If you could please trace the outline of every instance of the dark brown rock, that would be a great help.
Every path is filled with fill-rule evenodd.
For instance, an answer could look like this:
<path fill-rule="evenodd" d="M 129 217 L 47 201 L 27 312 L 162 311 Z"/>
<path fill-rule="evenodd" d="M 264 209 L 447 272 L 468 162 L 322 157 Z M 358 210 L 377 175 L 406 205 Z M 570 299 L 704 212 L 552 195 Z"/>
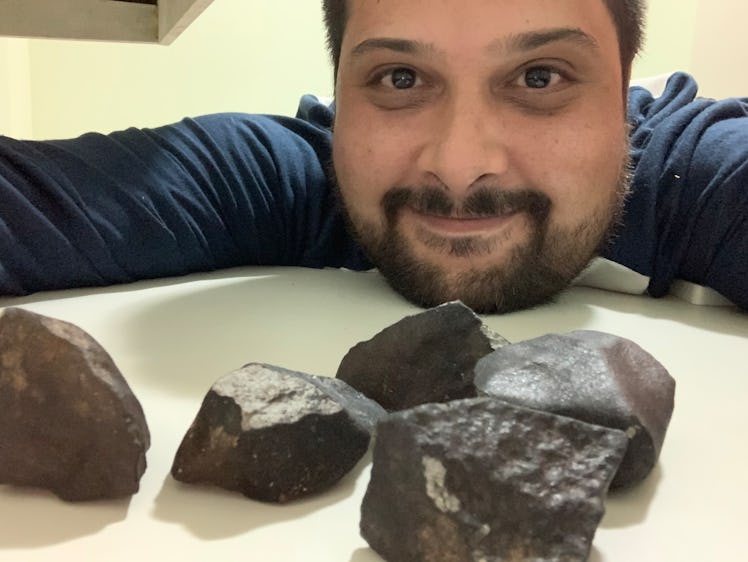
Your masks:
<path fill-rule="evenodd" d="M 595 532 L 603 513 L 606 491 L 628 442 L 623 432 L 508 404 L 489 397 L 422 406 L 391 415 L 378 426 L 370 481 L 362 505 L 361 533 L 371 547 L 389 562 L 457 562 L 487 560 L 524 561 L 528 560 L 583 561 L 588 557 Z"/>
<path fill-rule="evenodd" d="M 356 345 L 343 358 L 336 376 L 391 411 L 406 409 L 420 404 L 472 397 L 476 395 L 472 380 L 474 366 L 479 359 L 508 342 L 491 332 L 474 312 L 460 302 L 451 302 L 405 318 L 383 330 L 371 339 Z"/>
<path fill-rule="evenodd" d="M 88 334 L 72 324 L 17 308 L 0 311 L 0 483 L 45 488 L 66 501 L 80 501 L 129 496 L 138 491 L 140 478 L 146 469 L 146 452 L 150 443 L 149 433 L 141 406 L 107 352 Z"/>
<path fill-rule="evenodd" d="M 210 484 L 241 493 L 250 498 L 262 501 L 283 503 L 327 489 L 349 472 L 366 452 L 377 421 L 387 414 L 381 407 L 337 379 L 310 375 L 264 364 L 250 364 L 219 379 L 208 392 L 196 417 L 177 451 L 172 468 L 174 478 L 183 482 Z"/>
<path fill-rule="evenodd" d="M 492 396 L 509 402 L 576 418 L 591 423 L 619 429 L 627 433 L 630 441 L 627 453 L 610 489 L 620 489 L 632 486 L 644 479 L 657 462 L 674 406 L 675 381 L 658 361 L 634 342 L 611 334 L 592 331 L 576 331 L 564 335 L 552 334 L 507 346 L 483 358 L 476 367 L 475 383 L 481 395 Z"/>

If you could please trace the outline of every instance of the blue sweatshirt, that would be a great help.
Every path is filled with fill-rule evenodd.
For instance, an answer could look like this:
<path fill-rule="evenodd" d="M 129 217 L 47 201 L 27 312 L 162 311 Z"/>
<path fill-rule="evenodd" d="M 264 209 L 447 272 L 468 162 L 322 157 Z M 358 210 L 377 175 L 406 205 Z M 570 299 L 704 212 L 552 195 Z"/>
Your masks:
<path fill-rule="evenodd" d="M 325 170 L 331 159 L 331 109 L 309 96 L 305 96 L 296 118 L 231 113 L 205 116 L 154 129 L 131 129 L 106 135 L 92 133 L 70 140 L 20 141 L 0 136 L 0 295 L 19 295 L 43 290 L 111 284 L 245 265 L 284 265 L 368 269 L 372 267 L 347 230 Z M 631 88 L 629 102 L 635 172 L 622 230 L 603 256 L 650 278 L 649 294 L 664 295 L 674 279 L 682 279 L 713 288 L 743 308 L 748 308 L 748 99 L 716 101 L 696 98 L 697 86 L 691 77 L 678 73 L 669 79 L 664 95 L 655 99 L 646 89 Z"/>

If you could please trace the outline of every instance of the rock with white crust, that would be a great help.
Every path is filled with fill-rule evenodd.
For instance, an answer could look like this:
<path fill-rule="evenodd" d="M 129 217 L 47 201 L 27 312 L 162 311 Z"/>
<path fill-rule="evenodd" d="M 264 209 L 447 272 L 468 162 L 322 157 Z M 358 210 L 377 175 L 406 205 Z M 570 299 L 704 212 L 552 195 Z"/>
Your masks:
<path fill-rule="evenodd" d="M 352 469 L 366 452 L 377 421 L 387 414 L 381 407 L 337 379 L 296 372 L 274 366 L 254 363 L 245 366 L 219 379 L 209 390 L 195 419 L 178 448 L 171 471 L 174 478 L 185 483 L 214 485 L 260 501 L 284 503 L 328 489 Z"/>

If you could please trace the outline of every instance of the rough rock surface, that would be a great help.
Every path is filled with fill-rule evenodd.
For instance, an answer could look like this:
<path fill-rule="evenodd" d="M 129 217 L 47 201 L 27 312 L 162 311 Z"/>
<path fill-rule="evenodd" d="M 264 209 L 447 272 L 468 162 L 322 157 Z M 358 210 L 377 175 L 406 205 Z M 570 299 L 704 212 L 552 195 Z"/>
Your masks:
<path fill-rule="evenodd" d="M 628 450 L 610 489 L 620 489 L 632 486 L 645 478 L 657 462 L 674 406 L 675 381 L 658 361 L 634 342 L 611 334 L 592 331 L 577 331 L 562 335 L 552 334 L 507 346 L 483 358 L 476 366 L 475 384 L 480 394 L 495 397 L 512 403 L 576 418 L 584 421 L 626 431 L 630 441 Z"/>
<path fill-rule="evenodd" d="M 17 308 L 0 310 L 0 483 L 45 488 L 67 501 L 80 501 L 128 496 L 138 491 L 140 478 L 146 469 L 146 452 L 151 441 L 142 408 L 107 352 L 85 332 L 72 324 Z"/>
<path fill-rule="evenodd" d="M 345 355 L 338 369 L 337 376 L 390 411 L 402 410 L 421 404 L 472 397 L 476 395 L 472 380 L 474 366 L 479 359 L 508 342 L 488 329 L 474 312 L 457 300 L 405 318 L 386 328 L 371 339 L 356 345 Z"/>
<path fill-rule="evenodd" d="M 262 501 L 283 503 L 329 488 L 351 470 L 366 452 L 376 423 L 387 414 L 381 407 L 337 379 L 310 375 L 263 364 L 250 364 L 219 379 L 206 395 L 196 418 L 187 432 L 176 454 L 172 468 L 174 478 L 183 482 L 210 484 L 241 493 L 250 498 Z"/>
<path fill-rule="evenodd" d="M 512 405 L 490 398 L 477 398 L 442 404 L 429 404 L 391 415 L 379 425 L 373 456 L 371 479 L 362 504 L 361 534 L 373 549 L 390 562 L 457 562 L 487 560 L 521 561 L 532 560 L 579 562 L 587 559 L 596 528 L 604 512 L 605 493 L 626 447 L 627 439 L 623 432 Z"/>

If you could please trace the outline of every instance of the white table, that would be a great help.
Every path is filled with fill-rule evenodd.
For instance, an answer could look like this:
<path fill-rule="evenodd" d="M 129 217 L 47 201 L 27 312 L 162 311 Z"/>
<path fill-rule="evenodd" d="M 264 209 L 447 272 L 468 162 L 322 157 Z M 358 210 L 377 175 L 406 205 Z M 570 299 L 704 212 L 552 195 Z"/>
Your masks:
<path fill-rule="evenodd" d="M 417 310 L 390 290 L 376 273 L 284 268 L 251 268 L 102 289 L 62 291 L 17 299 L 0 299 L 0 307 L 18 306 L 76 323 L 108 349 L 144 408 L 153 439 L 140 492 L 128 500 L 68 505 L 47 492 L 0 486 L 0 561 L 231 561 L 375 562 L 380 559 L 358 534 L 359 508 L 368 481 L 368 457 L 331 492 L 286 506 L 265 505 L 219 489 L 192 487 L 175 482 L 169 475 L 173 455 L 210 385 L 220 376 L 248 362 L 264 362 L 317 374 L 334 375 L 340 360 L 351 346 Z M 649 479 L 631 492 L 609 498 L 605 516 L 595 538 L 591 562 L 728 562 L 748 559 L 748 475 L 748 315 L 733 309 L 694 306 L 673 298 L 659 300 L 575 287 L 561 296 L 556 303 L 534 310 L 485 318 L 488 325 L 512 341 L 582 328 L 606 331 L 633 339 L 660 360 L 677 380 L 676 406 L 659 465 Z"/>

